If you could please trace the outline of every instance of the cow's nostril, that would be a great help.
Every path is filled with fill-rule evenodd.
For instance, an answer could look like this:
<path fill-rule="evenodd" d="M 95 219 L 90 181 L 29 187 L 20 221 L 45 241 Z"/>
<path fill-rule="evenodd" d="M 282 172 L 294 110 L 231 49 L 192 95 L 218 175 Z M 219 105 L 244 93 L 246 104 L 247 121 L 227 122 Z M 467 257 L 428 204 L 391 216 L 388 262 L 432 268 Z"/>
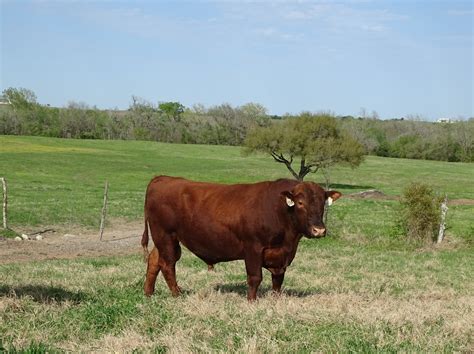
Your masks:
<path fill-rule="evenodd" d="M 324 228 L 313 226 L 312 229 L 313 235 L 317 236 L 321 236 L 325 234 L 325 228 Z"/>

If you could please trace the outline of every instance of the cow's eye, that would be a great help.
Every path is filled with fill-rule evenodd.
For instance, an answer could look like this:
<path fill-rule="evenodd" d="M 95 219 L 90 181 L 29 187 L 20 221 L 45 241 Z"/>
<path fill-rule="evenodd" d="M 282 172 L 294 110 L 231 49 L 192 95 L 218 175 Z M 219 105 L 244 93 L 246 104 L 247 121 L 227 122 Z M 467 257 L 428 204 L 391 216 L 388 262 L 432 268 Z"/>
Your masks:
<path fill-rule="evenodd" d="M 304 206 L 304 203 L 302 201 L 299 201 L 297 202 L 298 206 L 302 206 L 300 207 Z"/>

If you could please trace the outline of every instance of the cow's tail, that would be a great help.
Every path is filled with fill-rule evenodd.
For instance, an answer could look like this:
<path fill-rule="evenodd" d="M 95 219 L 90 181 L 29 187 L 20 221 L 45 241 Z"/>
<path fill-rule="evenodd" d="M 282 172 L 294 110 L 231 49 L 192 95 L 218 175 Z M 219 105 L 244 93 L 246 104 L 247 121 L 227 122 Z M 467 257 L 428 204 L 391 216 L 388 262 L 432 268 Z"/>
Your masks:
<path fill-rule="evenodd" d="M 146 263 L 148 259 L 149 254 L 148 249 L 149 236 L 148 227 L 148 220 L 147 215 L 145 210 L 144 227 L 144 231 L 142 236 L 141 243 L 143 250 L 144 262 Z"/>

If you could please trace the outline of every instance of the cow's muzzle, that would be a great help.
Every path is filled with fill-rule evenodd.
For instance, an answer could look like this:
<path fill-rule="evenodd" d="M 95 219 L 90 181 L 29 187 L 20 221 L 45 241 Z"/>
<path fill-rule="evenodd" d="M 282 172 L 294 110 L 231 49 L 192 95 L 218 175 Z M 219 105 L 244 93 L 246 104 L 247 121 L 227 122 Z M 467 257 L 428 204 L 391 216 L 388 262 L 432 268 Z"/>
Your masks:
<path fill-rule="evenodd" d="M 311 237 L 316 238 L 324 237 L 326 234 L 326 230 L 324 227 L 312 226 L 310 229 L 311 233 Z"/>

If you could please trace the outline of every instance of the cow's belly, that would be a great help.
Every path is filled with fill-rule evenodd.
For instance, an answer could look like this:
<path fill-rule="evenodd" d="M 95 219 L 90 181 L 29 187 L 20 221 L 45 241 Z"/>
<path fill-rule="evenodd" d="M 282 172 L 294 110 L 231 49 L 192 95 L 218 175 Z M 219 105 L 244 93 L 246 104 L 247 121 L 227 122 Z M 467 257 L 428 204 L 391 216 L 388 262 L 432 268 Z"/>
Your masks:
<path fill-rule="evenodd" d="M 177 236 L 180 242 L 193 253 L 210 264 L 221 262 L 230 261 L 244 258 L 243 244 L 235 234 L 226 227 L 217 223 L 205 226 L 193 224 L 183 226 Z"/>

